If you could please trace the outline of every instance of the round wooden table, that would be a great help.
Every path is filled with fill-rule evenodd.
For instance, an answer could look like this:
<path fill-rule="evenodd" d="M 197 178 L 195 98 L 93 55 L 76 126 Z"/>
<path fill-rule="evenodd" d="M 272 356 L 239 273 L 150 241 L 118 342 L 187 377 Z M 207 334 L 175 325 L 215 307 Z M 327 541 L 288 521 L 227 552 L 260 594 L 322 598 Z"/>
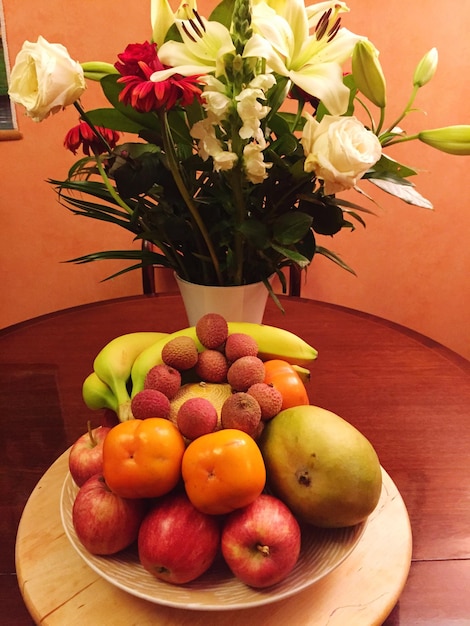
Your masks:
<path fill-rule="evenodd" d="M 470 364 L 432 341 L 383 320 L 343 308 L 297 298 L 282 299 L 287 314 L 283 314 L 269 301 L 264 322 L 293 330 L 317 348 L 320 356 L 311 368 L 310 402 L 339 413 L 370 438 L 391 481 L 390 486 L 394 512 L 386 524 L 372 524 L 349 559 L 323 581 L 288 600 L 247 611 L 196 612 L 162 607 L 129 595 L 95 575 L 71 548 L 61 528 L 58 509 L 59 489 L 66 473 L 66 448 L 85 430 L 88 418 L 97 424 L 102 420 L 102 412 L 91 412 L 82 404 L 81 385 L 100 347 L 117 335 L 138 330 L 173 331 L 188 325 L 179 295 L 162 295 L 108 301 L 62 311 L 13 326 L 0 332 L 0 395 L 4 419 L 10 423 L 2 438 L 2 514 L 0 523 L 7 550 L 2 558 L 2 574 L 15 573 L 14 553 L 15 539 L 18 579 L 23 599 L 36 622 L 50 626 L 89 623 L 93 626 L 128 624 L 232 624 L 253 622 L 274 625 L 378 624 L 395 625 L 470 623 L 470 533 L 470 508 L 468 418 L 470 402 Z M 32 624 L 19 595 L 14 577 L 5 577 L 0 594 L 8 624 Z M 413 538 L 413 552 L 410 572 L 403 590 L 409 563 L 409 516 Z M 328 588 L 337 601 L 335 607 L 324 603 Z M 315 611 L 324 604 L 330 610 L 317 619 Z M 388 585 L 389 596 L 384 600 L 383 585 Z M 24 508 L 24 513 L 16 536 L 16 525 Z"/>

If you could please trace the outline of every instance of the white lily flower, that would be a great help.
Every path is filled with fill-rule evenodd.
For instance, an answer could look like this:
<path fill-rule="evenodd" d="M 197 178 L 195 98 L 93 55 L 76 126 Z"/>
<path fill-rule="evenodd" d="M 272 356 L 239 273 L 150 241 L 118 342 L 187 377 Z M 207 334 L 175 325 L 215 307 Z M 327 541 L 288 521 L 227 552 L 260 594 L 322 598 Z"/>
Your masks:
<path fill-rule="evenodd" d="M 309 34 L 309 18 L 303 0 L 253 0 L 253 18 L 252 23 L 255 34 L 247 43 L 243 56 L 255 56 L 265 58 L 270 69 L 275 72 L 287 77 L 295 84 L 307 93 L 320 99 L 331 114 L 341 115 L 346 111 L 350 92 L 343 84 L 343 74 L 341 64 L 350 57 L 356 42 L 364 38 L 338 26 L 337 13 L 348 9 L 343 3 L 332 2 L 320 3 L 332 11 L 330 16 L 326 15 L 316 32 Z M 311 11 L 311 15 L 317 17 L 316 11 Z"/>
<path fill-rule="evenodd" d="M 187 76 L 189 75 L 215 72 L 215 76 L 223 75 L 224 65 L 223 58 L 225 54 L 236 52 L 229 30 L 223 25 L 215 21 L 209 21 L 201 17 L 200 20 L 186 20 L 177 24 L 183 42 L 167 41 L 161 47 L 158 53 L 160 61 L 164 64 L 173 67 L 167 71 L 166 78 L 169 71 L 173 74 L 176 73 Z M 158 71 L 152 80 L 160 80 Z"/>
<path fill-rule="evenodd" d="M 163 43 L 168 30 L 179 20 L 187 19 L 193 15 L 193 11 L 197 9 L 196 0 L 183 0 L 175 13 L 172 11 L 169 0 L 151 0 L 151 21 L 153 33 L 152 40 L 160 47 Z"/>

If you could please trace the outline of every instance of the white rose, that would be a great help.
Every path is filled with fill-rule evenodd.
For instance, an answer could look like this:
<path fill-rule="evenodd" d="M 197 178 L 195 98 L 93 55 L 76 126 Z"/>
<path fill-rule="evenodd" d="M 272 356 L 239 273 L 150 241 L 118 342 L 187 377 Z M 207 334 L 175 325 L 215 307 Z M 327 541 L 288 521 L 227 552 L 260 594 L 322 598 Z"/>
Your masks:
<path fill-rule="evenodd" d="M 306 172 L 314 172 L 318 178 L 324 182 L 324 190 L 326 195 L 334 194 L 354 187 L 359 179 L 380 159 L 382 151 L 380 142 L 374 133 L 366 129 L 356 117 L 331 116 L 325 115 L 320 123 L 310 116 L 305 124 L 301 141 L 306 158 L 304 168 Z"/>
<path fill-rule="evenodd" d="M 26 41 L 16 58 L 15 64 L 11 72 L 9 94 L 11 100 L 25 107 L 27 115 L 35 121 L 39 122 L 79 99 L 86 87 L 83 69 L 79 63 L 71 59 L 65 47 L 60 44 L 51 44 L 40 35 L 36 43 Z"/>

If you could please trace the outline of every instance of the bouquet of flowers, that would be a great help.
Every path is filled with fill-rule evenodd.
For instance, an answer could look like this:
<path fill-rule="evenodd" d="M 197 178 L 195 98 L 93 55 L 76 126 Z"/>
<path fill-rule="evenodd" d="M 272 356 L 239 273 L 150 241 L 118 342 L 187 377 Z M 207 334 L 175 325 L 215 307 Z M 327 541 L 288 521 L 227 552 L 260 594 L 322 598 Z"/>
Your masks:
<path fill-rule="evenodd" d="M 130 43 L 114 62 L 75 62 L 61 44 L 52 44 L 40 37 L 36 43 L 25 42 L 12 69 L 9 94 L 12 100 L 25 106 L 27 114 L 38 122 L 72 103 L 78 110 L 81 122 L 66 135 L 65 146 L 76 154 L 79 147 L 85 153 L 70 170 L 65 180 L 51 180 L 65 206 L 75 213 L 121 226 L 140 240 L 152 244 L 138 249 L 102 251 L 72 260 L 79 263 L 108 258 L 131 260 L 133 264 L 122 271 L 153 265 L 172 268 L 183 279 L 200 284 L 228 286 L 265 281 L 277 273 L 285 287 L 283 268 L 292 265 L 306 269 L 315 254 L 323 254 L 349 271 L 353 270 L 317 240 L 363 223 L 364 208 L 337 195 L 350 188 L 365 193 L 357 184 L 362 178 L 413 205 L 432 207 L 409 180 L 417 171 L 386 156 L 384 149 L 394 144 L 416 140 L 451 154 L 470 154 L 470 126 L 449 126 L 408 135 L 399 125 L 410 112 L 419 89 L 434 77 L 438 52 L 433 48 L 423 56 L 410 80 L 410 99 L 399 118 L 386 123 L 386 83 L 375 46 L 364 36 L 355 34 L 342 26 L 347 7 L 344 2 L 326 1 L 305 6 L 304 0 L 221 0 L 207 19 L 198 13 L 195 0 L 185 0 L 174 13 L 168 0 L 151 0 L 151 37 L 142 43 Z M 108 106 L 86 112 L 82 102 L 87 80 L 99 80 Z M 136 137 L 120 143 L 122 133 Z M 356 111 L 366 118 L 365 124 L 355 115 Z"/>

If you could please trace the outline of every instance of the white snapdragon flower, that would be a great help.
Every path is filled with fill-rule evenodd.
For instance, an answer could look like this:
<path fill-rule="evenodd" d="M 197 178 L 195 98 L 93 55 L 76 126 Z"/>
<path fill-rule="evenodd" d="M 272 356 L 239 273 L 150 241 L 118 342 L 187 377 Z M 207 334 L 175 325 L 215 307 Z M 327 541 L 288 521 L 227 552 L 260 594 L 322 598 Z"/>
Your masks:
<path fill-rule="evenodd" d="M 260 120 L 264 119 L 270 111 L 270 107 L 262 104 L 259 100 L 266 100 L 265 92 L 276 83 L 275 78 L 269 74 L 260 74 L 254 78 L 244 90 L 236 97 L 237 103 L 237 111 L 243 123 L 243 125 L 239 132 L 241 139 L 248 139 L 254 136 L 260 127 Z"/>
<path fill-rule="evenodd" d="M 221 150 L 223 149 L 215 134 L 215 129 L 210 115 L 208 118 L 196 122 L 191 128 L 190 133 L 193 138 L 197 140 L 199 156 L 205 161 L 211 156 Z"/>
<path fill-rule="evenodd" d="M 255 89 L 262 89 L 265 93 L 272 87 L 276 84 L 276 80 L 273 74 L 259 74 L 249 82 L 249 86 Z"/>
<path fill-rule="evenodd" d="M 204 109 L 214 118 L 218 121 L 225 119 L 232 104 L 231 99 L 226 94 L 226 87 L 221 81 L 210 75 L 208 75 L 203 78 L 206 86 L 202 95 Z"/>
<path fill-rule="evenodd" d="M 210 156 L 213 160 L 214 164 L 214 171 L 224 171 L 232 169 L 238 160 L 238 156 L 229 150 L 224 150 L 222 143 L 218 140 L 216 136 L 213 116 L 207 118 L 196 122 L 191 129 L 191 136 L 198 140 L 198 151 L 199 155 L 205 162 Z"/>
<path fill-rule="evenodd" d="M 248 139 L 252 137 L 260 127 L 260 120 L 264 118 L 269 113 L 270 107 L 263 105 L 259 102 L 259 98 L 264 98 L 264 92 L 260 89 L 253 89 L 248 87 L 241 92 L 236 98 L 237 102 L 237 112 L 243 123 L 239 132 L 241 139 Z"/>
<path fill-rule="evenodd" d="M 231 170 L 235 166 L 238 161 L 238 156 L 233 152 L 226 150 L 221 150 L 213 155 L 214 169 L 216 172 L 220 171 L 224 171 Z"/>
<path fill-rule="evenodd" d="M 265 163 L 263 151 L 266 146 L 266 143 L 261 133 L 257 133 L 256 140 L 251 142 L 244 147 L 243 154 L 244 167 L 247 179 L 254 184 L 260 184 L 268 177 L 267 170 L 272 167 L 272 163 Z"/>

